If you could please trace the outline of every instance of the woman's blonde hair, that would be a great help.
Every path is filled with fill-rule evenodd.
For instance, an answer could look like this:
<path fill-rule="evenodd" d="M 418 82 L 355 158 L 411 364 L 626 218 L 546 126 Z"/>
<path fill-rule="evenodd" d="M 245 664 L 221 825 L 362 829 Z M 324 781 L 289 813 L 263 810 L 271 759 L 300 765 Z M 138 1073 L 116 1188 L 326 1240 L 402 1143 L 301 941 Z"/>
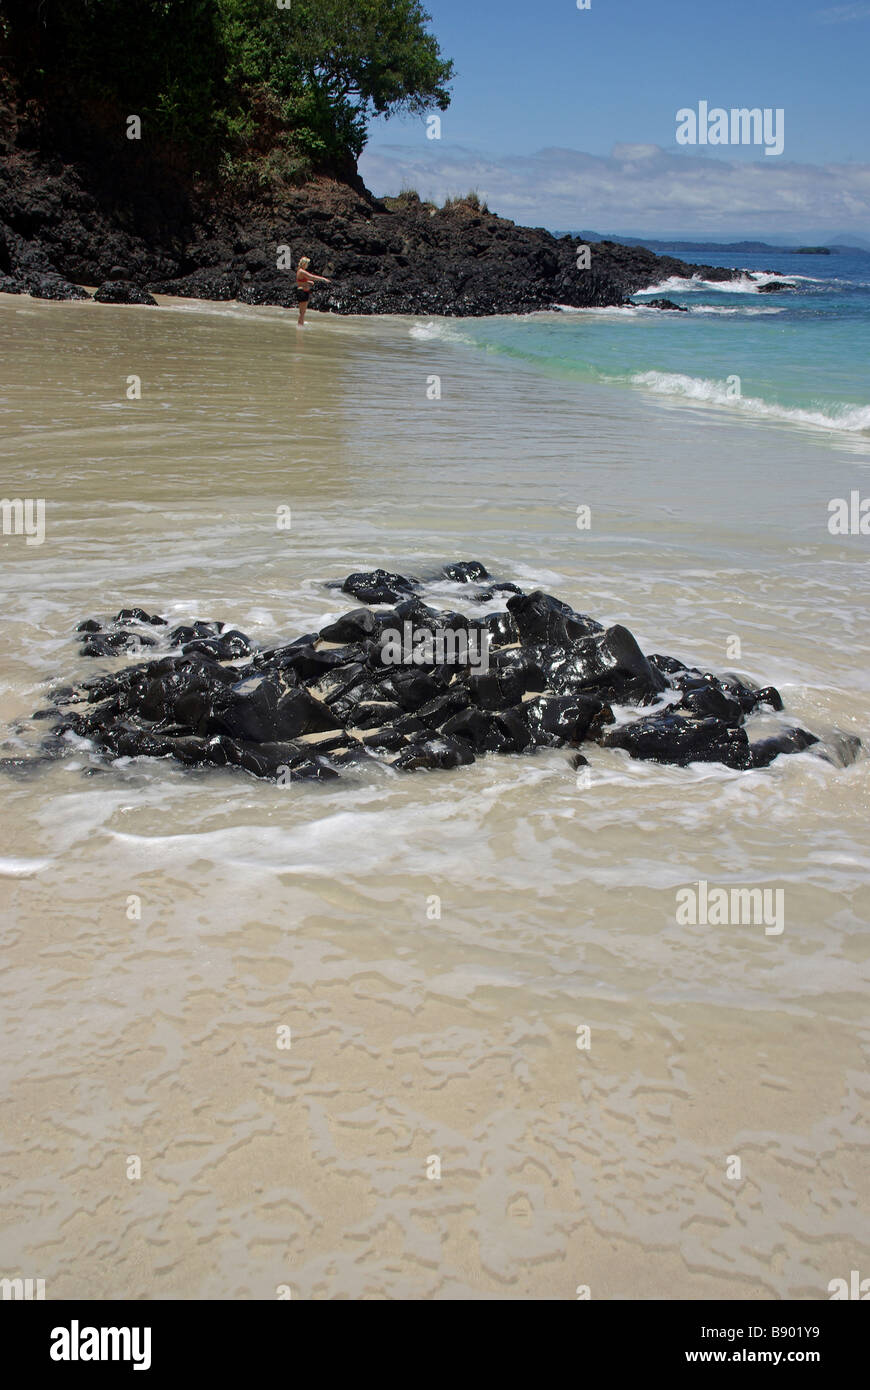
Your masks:
<path fill-rule="evenodd" d="M 310 263 L 310 258 L 306 256 L 304 256 L 299 259 L 298 266 L 303 269 L 307 268 Z"/>

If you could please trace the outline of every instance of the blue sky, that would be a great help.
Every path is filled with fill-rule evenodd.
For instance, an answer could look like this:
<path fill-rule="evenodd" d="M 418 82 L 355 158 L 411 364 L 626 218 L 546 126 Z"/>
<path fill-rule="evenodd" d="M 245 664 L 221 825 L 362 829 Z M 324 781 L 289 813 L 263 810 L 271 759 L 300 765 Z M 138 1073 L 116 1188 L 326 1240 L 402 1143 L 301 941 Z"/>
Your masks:
<path fill-rule="evenodd" d="M 822 0 L 598 0 L 581 12 L 573 0 L 424 0 L 443 51 L 457 64 L 453 103 L 442 119 L 441 140 L 427 140 L 423 120 L 375 121 L 360 171 L 376 193 L 396 192 L 403 182 L 438 198 L 477 186 L 499 213 L 553 227 L 586 227 L 629 234 L 773 235 L 790 240 L 843 233 L 870 236 L 870 0 L 831 5 Z M 767 157 L 759 146 L 681 147 L 675 143 L 676 111 L 703 100 L 712 106 L 784 109 L 784 153 Z"/>

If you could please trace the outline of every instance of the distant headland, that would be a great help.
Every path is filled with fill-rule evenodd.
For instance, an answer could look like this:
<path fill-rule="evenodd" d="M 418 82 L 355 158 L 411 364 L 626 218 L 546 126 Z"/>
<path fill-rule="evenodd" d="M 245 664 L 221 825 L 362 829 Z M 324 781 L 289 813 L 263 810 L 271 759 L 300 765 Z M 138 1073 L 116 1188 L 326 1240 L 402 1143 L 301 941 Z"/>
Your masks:
<path fill-rule="evenodd" d="M 623 236 L 615 233 L 607 233 L 608 239 L 624 246 L 644 247 L 660 254 L 713 254 L 741 256 L 752 255 L 797 255 L 870 254 L 870 247 L 835 242 L 825 245 L 809 245 L 793 246 L 748 239 L 729 242 Z M 602 240 L 604 235 L 600 232 L 585 229 L 573 232 L 553 231 L 556 236 L 568 234 L 587 240 Z"/>

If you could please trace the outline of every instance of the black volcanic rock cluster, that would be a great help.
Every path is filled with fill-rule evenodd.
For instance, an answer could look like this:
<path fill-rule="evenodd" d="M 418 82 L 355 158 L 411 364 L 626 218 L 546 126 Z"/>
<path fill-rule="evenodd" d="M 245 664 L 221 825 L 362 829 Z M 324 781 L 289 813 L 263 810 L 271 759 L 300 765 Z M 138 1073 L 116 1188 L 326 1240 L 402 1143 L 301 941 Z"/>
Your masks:
<path fill-rule="evenodd" d="M 682 766 L 695 762 L 720 763 L 735 770 L 766 768 L 777 756 L 810 748 L 843 767 L 857 757 L 861 742 L 848 734 L 824 740 L 799 727 L 780 727 L 768 737 L 751 742 L 745 720 L 758 711 L 782 711 L 782 698 L 773 687 L 758 688 L 745 677 L 707 673 L 666 655 L 645 655 L 628 628 L 606 627 L 545 592 L 523 593 L 516 585 L 494 581 L 480 561 L 447 564 L 437 578 L 461 585 L 463 596 L 482 607 L 507 594 L 507 609 L 474 616 L 434 608 L 421 599 L 422 581 L 381 570 L 350 575 L 340 588 L 361 603 L 321 629 L 261 651 L 239 630 L 202 620 L 172 628 L 163 618 L 133 607 L 105 623 L 90 618 L 78 628 L 84 656 L 105 657 L 157 648 L 152 657 L 52 693 L 53 706 L 34 717 L 54 720 L 45 753 L 61 754 L 72 733 L 115 757 L 172 757 L 184 764 L 234 767 L 278 781 L 333 778 L 358 762 L 377 757 L 400 771 L 455 768 L 488 753 L 529 754 L 540 748 L 579 748 L 587 743 L 624 750 L 633 757 Z M 399 632 L 413 639 L 397 656 L 387 645 Z M 574 767 L 587 760 L 575 752 Z"/>

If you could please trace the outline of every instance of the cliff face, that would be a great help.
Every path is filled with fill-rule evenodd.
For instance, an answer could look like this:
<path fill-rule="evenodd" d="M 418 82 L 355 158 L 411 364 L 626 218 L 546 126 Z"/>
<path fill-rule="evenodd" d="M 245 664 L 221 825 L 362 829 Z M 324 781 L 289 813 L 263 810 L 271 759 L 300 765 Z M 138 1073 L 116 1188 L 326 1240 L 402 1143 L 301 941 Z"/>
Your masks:
<path fill-rule="evenodd" d="M 114 280 L 177 295 L 285 306 L 295 302 L 294 264 L 300 255 L 309 254 L 314 272 L 330 276 L 334 283 L 317 291 L 316 307 L 338 313 L 472 315 L 531 312 L 559 304 L 588 307 L 622 304 L 626 297 L 674 275 L 700 274 L 724 282 L 738 272 L 689 264 L 639 248 L 604 242 L 592 244 L 589 269 L 577 269 L 577 240 L 519 226 L 465 202 L 437 210 L 414 199 L 378 201 L 355 178 L 345 183 L 323 178 L 282 193 L 241 199 L 198 186 L 175 170 L 147 166 L 134 151 L 102 164 L 47 156 L 16 141 L 0 153 L 0 290 L 66 299 L 84 293 L 75 287 Z"/>

